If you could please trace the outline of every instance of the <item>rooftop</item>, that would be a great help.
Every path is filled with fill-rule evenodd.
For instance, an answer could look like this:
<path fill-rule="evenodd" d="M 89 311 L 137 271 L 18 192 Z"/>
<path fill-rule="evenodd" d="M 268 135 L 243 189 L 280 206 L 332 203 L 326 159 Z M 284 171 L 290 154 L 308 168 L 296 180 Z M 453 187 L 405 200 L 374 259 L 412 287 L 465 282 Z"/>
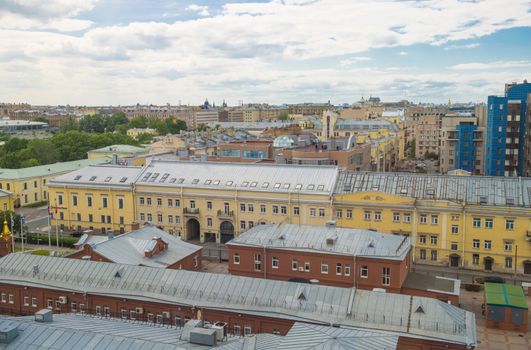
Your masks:
<path fill-rule="evenodd" d="M 1 190 L 0 191 L 0 197 L 8 197 L 12 196 L 12 193 L 7 191 Z"/>
<path fill-rule="evenodd" d="M 312 251 L 322 253 L 338 254 L 354 256 L 403 260 L 412 246 L 409 238 L 397 235 L 384 234 L 367 230 L 291 224 L 270 224 L 256 226 L 226 244 L 266 247 L 277 249 Z"/>
<path fill-rule="evenodd" d="M 457 279 L 454 279 L 437 276 L 427 275 L 414 272 L 409 272 L 404 283 L 402 287 L 406 288 L 423 290 L 435 292 L 440 292 L 448 294 L 459 295 L 460 293 L 460 289 L 461 281 Z"/>
<path fill-rule="evenodd" d="M 22 120 L 15 120 L 3 118 L 0 118 L 0 128 L 6 127 L 27 125 L 38 126 L 47 126 L 48 124 L 43 122 L 39 122 Z"/>
<path fill-rule="evenodd" d="M 148 152 L 148 148 L 129 145 L 113 145 L 105 147 L 89 151 L 88 153 L 101 153 L 105 154 L 110 153 L 115 153 L 135 155 L 144 153 Z"/>
<path fill-rule="evenodd" d="M 331 194 L 338 174 L 338 169 L 333 166 L 272 165 L 240 163 L 189 162 L 154 160 L 144 168 L 136 181 L 136 185 L 209 188 L 256 191 L 301 193 L 314 194 Z"/>
<path fill-rule="evenodd" d="M 101 295 L 127 295 L 128 299 L 177 304 L 230 312 L 243 312 L 250 315 L 263 316 L 324 325 L 334 325 L 342 327 L 356 327 L 371 331 L 385 331 L 395 335 L 443 341 L 467 345 L 476 345 L 475 317 L 472 313 L 432 298 L 360 290 L 244 277 L 129 265 L 69 259 L 14 253 L 0 259 L 0 283 L 19 285 Z"/>
<path fill-rule="evenodd" d="M 485 300 L 486 304 L 490 305 L 505 306 L 517 308 L 522 309 L 528 309 L 526 297 L 524 295 L 522 287 L 514 285 L 507 284 L 489 283 L 485 283 Z"/>
<path fill-rule="evenodd" d="M 511 207 L 531 207 L 531 178 L 473 176 L 461 176 L 403 173 L 346 172 L 341 172 L 336 183 L 335 194 L 341 194 L 371 192 L 380 192 L 400 196 L 414 198 L 418 200 L 442 200 L 466 204 Z"/>
<path fill-rule="evenodd" d="M 179 238 L 169 234 L 151 225 L 147 225 L 139 229 L 119 235 L 111 239 L 104 235 L 97 243 L 93 238 L 91 242 L 88 235 L 83 235 L 78 242 L 79 245 L 89 244 L 96 253 L 103 256 L 116 263 L 147 266 L 165 268 L 173 264 L 202 249 L 202 247 L 183 241 Z M 153 248 L 154 238 L 161 238 L 164 242 L 168 244 L 168 248 L 150 257 L 145 256 L 145 251 Z"/>
<path fill-rule="evenodd" d="M 5 180 L 16 180 L 20 179 L 44 176 L 57 175 L 78 169 L 82 169 L 90 165 L 92 165 L 108 163 L 111 159 L 104 157 L 103 158 L 91 159 L 84 159 L 80 160 L 43 165 L 18 169 L 6 169 L 0 168 L 0 179 Z"/>
<path fill-rule="evenodd" d="M 110 165 L 93 165 L 61 175 L 49 181 L 48 185 L 50 186 L 68 183 L 83 186 L 129 186 L 135 181 L 142 169 L 141 167 Z M 103 158 L 97 158 L 92 160 L 94 161 Z"/>

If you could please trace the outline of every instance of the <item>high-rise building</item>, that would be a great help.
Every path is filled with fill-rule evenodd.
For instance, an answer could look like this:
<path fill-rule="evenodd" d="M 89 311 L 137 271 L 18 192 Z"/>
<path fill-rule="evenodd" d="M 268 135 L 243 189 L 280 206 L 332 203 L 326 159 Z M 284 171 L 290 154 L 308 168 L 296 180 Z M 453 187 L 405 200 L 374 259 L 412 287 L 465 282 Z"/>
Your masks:
<path fill-rule="evenodd" d="M 531 84 L 525 80 L 522 84 L 513 83 L 505 85 L 505 94 L 503 97 L 497 96 L 489 96 L 488 101 L 485 156 L 485 175 L 494 176 L 522 176 L 524 168 L 524 156 L 526 117 L 525 117 L 528 95 L 531 94 Z"/>
<path fill-rule="evenodd" d="M 525 137 L 524 149 L 525 153 L 524 158 L 525 156 L 524 176 L 531 177 L 531 94 L 529 94 L 527 98 L 526 115 L 526 129 L 527 131 Z"/>

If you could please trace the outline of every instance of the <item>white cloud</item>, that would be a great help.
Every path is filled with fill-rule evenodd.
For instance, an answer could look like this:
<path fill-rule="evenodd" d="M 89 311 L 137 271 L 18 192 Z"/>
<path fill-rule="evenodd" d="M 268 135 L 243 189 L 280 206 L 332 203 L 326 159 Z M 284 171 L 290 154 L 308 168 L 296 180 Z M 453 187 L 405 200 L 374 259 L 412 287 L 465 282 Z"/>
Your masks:
<path fill-rule="evenodd" d="M 215 100 L 287 102 L 317 100 L 349 101 L 360 97 L 365 90 L 390 98 L 430 98 L 447 100 L 443 93 L 477 96 L 492 92 L 495 84 L 521 78 L 529 67 L 520 63 L 505 66 L 498 70 L 466 72 L 461 64 L 439 73 L 387 68 L 369 68 L 371 49 L 392 47 L 412 53 L 408 46 L 416 44 L 429 44 L 450 46 L 453 41 L 475 39 L 502 29 L 531 25 L 529 0 L 514 0 L 506 7 L 503 1 L 463 2 L 455 0 L 412 1 L 276 0 L 265 3 L 230 3 L 223 6 L 220 13 L 211 16 L 208 6 L 190 5 L 187 9 L 205 17 L 171 23 L 155 22 L 141 22 L 110 26 L 97 26 L 76 16 L 94 7 L 96 0 L 50 0 L 51 7 L 43 6 L 39 0 L 0 0 L 0 40 L 2 44 L 0 55 L 0 94 L 4 100 L 27 101 L 34 103 L 125 104 L 148 101 L 158 103 L 183 101 L 198 103 L 208 96 Z M 84 30 L 81 34 L 70 35 L 69 31 Z M 21 86 L 23 81 L 31 82 L 30 86 Z"/>
<path fill-rule="evenodd" d="M 450 69 L 457 70 L 484 70 L 501 69 L 514 68 L 531 67 L 531 61 L 499 61 L 487 63 L 478 62 L 458 64 L 450 67 Z"/>
<path fill-rule="evenodd" d="M 190 4 L 185 10 L 195 12 L 202 16 L 208 16 L 210 15 L 208 6 L 203 6 L 195 4 Z"/>
<path fill-rule="evenodd" d="M 407 56 L 408 54 L 408 52 L 404 51 L 400 51 L 398 54 L 398 55 L 403 56 Z"/>
<path fill-rule="evenodd" d="M 472 44 L 456 45 L 450 45 L 445 47 L 444 50 L 446 51 L 456 49 L 473 49 L 478 47 L 481 45 L 478 43 L 470 43 Z"/>

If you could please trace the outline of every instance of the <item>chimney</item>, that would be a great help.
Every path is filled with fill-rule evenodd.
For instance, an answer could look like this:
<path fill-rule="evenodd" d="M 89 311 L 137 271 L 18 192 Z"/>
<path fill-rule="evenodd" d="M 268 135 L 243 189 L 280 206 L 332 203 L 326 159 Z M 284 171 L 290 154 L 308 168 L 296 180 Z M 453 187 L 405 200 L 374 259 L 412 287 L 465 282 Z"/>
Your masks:
<path fill-rule="evenodd" d="M 334 220 L 330 220 L 326 222 L 326 227 L 329 228 L 335 228 L 336 226 L 336 221 Z"/>
<path fill-rule="evenodd" d="M 118 155 L 115 153 L 113 153 L 112 156 L 112 165 L 117 165 L 118 163 Z"/>
<path fill-rule="evenodd" d="M 140 228 L 140 223 L 138 221 L 134 221 L 131 225 L 131 231 L 139 230 Z"/>
<path fill-rule="evenodd" d="M 107 233 L 108 239 L 110 240 L 114 238 L 114 232 L 112 230 L 108 230 Z"/>

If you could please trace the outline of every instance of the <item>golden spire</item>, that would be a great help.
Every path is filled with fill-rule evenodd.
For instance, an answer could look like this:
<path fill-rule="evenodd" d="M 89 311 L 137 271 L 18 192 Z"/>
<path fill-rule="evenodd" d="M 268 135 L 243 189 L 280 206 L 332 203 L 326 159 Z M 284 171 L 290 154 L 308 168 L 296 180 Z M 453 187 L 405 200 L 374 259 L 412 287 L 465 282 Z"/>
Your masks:
<path fill-rule="evenodd" d="M 2 233 L 1 235 L 2 237 L 7 236 L 9 236 L 11 233 L 8 226 L 7 220 L 4 220 Z"/>

